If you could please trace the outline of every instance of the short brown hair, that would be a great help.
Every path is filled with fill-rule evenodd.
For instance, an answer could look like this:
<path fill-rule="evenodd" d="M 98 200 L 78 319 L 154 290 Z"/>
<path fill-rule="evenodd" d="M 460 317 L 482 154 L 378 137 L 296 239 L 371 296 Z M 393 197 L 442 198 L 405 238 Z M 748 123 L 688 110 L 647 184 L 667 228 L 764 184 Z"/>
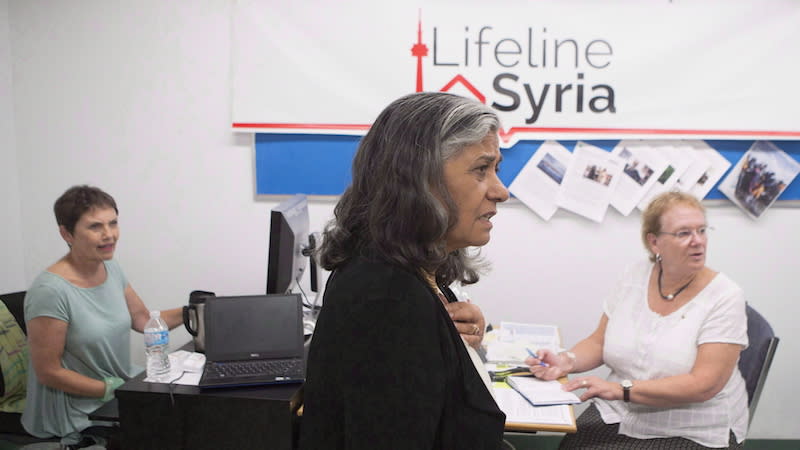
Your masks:
<path fill-rule="evenodd" d="M 73 233 L 76 224 L 84 213 L 96 207 L 104 207 L 113 208 L 118 215 L 118 210 L 115 201 L 112 196 L 96 187 L 85 185 L 78 185 L 71 187 L 60 196 L 56 201 L 53 208 L 58 226 L 63 226 L 69 233 Z"/>
<path fill-rule="evenodd" d="M 669 191 L 658 195 L 652 199 L 642 214 L 641 238 L 646 250 L 648 251 L 650 260 L 655 263 L 655 255 L 651 252 L 647 238 L 648 234 L 652 233 L 656 235 L 662 231 L 660 221 L 663 215 L 671 208 L 679 204 L 695 208 L 699 210 L 705 215 L 705 209 L 698 198 L 692 195 L 684 192 L 676 191 Z"/>

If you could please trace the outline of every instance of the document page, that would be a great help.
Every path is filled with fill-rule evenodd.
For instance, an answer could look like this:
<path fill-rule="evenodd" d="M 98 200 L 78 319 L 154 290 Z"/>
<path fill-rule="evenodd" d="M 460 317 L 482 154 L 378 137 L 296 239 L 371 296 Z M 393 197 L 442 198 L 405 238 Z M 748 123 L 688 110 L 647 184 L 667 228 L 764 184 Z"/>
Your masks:
<path fill-rule="evenodd" d="M 560 337 L 557 326 L 553 325 L 534 324 L 511 322 L 501 322 L 499 329 L 493 331 L 486 336 L 486 358 L 488 362 L 497 364 L 524 365 L 524 360 L 529 356 L 528 349 L 534 352 L 544 348 L 556 351 L 560 350 Z"/>
<path fill-rule="evenodd" d="M 690 192 L 692 187 L 699 182 L 701 178 L 711 167 L 711 161 L 707 158 L 701 148 L 688 142 L 681 141 L 676 144 L 675 148 L 686 153 L 693 153 L 695 158 L 693 162 L 679 178 L 675 186 L 679 190 L 683 192 Z"/>
<path fill-rule="evenodd" d="M 641 199 L 652 187 L 656 183 L 658 178 L 655 174 L 661 174 L 668 165 L 668 161 L 656 151 L 640 141 L 623 140 L 613 149 L 611 153 L 620 157 L 625 163 L 618 185 L 611 197 L 611 205 L 625 216 L 629 215 Z"/>
<path fill-rule="evenodd" d="M 709 161 L 709 168 L 697 181 L 688 191 L 699 199 L 703 199 L 722 177 L 732 164 L 722 155 L 702 140 L 690 141 L 690 145 L 701 155 Z"/>
<path fill-rule="evenodd" d="M 591 144 L 579 141 L 576 145 L 569 165 L 563 178 L 556 202 L 558 206 L 600 223 L 604 218 L 613 193 L 619 181 L 625 163 L 623 159 Z"/>
<path fill-rule="evenodd" d="M 553 380 L 547 381 L 541 380 L 532 376 L 511 376 L 506 379 L 507 384 L 519 393 L 534 406 L 563 405 L 581 403 L 580 399 L 572 392 L 564 391 L 560 382 Z"/>
<path fill-rule="evenodd" d="M 555 200 L 567 167 L 572 155 L 564 146 L 554 141 L 545 141 L 516 177 L 509 187 L 509 191 L 544 220 L 549 220 L 558 209 Z"/>
<path fill-rule="evenodd" d="M 534 407 L 517 392 L 505 383 L 494 383 L 493 387 L 496 397 L 497 404 L 506 415 L 506 423 L 534 424 L 569 425 L 574 425 L 569 405 L 559 405 Z"/>
<path fill-rule="evenodd" d="M 659 194 L 670 190 L 677 184 L 678 180 L 694 162 L 696 158 L 694 152 L 687 152 L 675 147 L 674 142 L 668 141 L 651 141 L 652 147 L 662 154 L 662 156 L 668 160 L 668 165 L 657 179 L 656 183 L 652 185 L 651 189 L 643 196 L 637 206 L 642 211 L 647 207 L 651 200 Z"/>

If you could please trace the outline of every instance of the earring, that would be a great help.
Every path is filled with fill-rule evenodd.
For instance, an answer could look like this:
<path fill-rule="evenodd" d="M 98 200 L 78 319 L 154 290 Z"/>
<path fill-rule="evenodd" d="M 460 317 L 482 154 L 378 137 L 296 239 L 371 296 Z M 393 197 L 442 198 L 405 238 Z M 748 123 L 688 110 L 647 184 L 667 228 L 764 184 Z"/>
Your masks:
<path fill-rule="evenodd" d="M 660 253 L 657 253 L 655 256 L 656 261 L 660 263 L 662 261 L 662 257 L 661 257 Z"/>

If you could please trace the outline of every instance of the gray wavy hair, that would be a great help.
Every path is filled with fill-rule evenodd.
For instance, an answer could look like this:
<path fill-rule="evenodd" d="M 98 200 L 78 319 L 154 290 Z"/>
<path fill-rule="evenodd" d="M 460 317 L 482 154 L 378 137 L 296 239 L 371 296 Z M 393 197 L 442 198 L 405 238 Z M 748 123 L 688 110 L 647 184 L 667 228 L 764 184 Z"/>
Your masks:
<path fill-rule="evenodd" d="M 444 240 L 447 231 L 457 223 L 458 209 L 447 190 L 444 180 L 444 163 L 467 147 L 481 142 L 488 134 L 498 132 L 500 123 L 496 113 L 489 107 L 474 100 L 444 92 L 428 92 L 407 95 L 394 101 L 382 111 L 360 143 L 352 165 L 352 183 L 343 194 L 334 210 L 335 218 L 327 224 L 319 254 L 321 265 L 328 270 L 333 270 L 366 251 L 375 252 L 382 258 L 415 273 L 422 269 L 435 273 L 438 281 L 449 284 L 457 280 L 465 284 L 477 282 L 483 265 L 479 256 L 462 249 L 447 253 Z"/>

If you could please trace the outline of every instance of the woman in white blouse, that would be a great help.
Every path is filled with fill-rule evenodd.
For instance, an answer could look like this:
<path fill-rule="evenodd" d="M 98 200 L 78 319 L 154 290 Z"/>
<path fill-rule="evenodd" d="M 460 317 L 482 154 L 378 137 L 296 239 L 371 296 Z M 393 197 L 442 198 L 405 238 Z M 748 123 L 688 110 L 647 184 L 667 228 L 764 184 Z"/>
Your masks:
<path fill-rule="evenodd" d="M 606 380 L 593 376 L 575 377 L 564 386 L 567 391 L 582 389 L 581 400 L 593 399 L 593 404 L 578 418 L 578 433 L 564 437 L 560 448 L 666 449 L 743 448 L 748 422 L 747 396 L 744 381 L 737 367 L 739 354 L 748 344 L 744 294 L 730 278 L 705 266 L 709 230 L 703 206 L 694 196 L 679 192 L 667 192 L 656 197 L 643 213 L 641 236 L 650 258 L 628 268 L 612 294 L 604 301 L 604 312 L 595 331 L 568 351 L 556 353 L 541 349 L 538 355 L 541 359 L 530 358 L 526 361 L 535 375 L 545 379 L 555 379 L 570 373 L 585 372 L 604 364 L 612 370 Z"/>

